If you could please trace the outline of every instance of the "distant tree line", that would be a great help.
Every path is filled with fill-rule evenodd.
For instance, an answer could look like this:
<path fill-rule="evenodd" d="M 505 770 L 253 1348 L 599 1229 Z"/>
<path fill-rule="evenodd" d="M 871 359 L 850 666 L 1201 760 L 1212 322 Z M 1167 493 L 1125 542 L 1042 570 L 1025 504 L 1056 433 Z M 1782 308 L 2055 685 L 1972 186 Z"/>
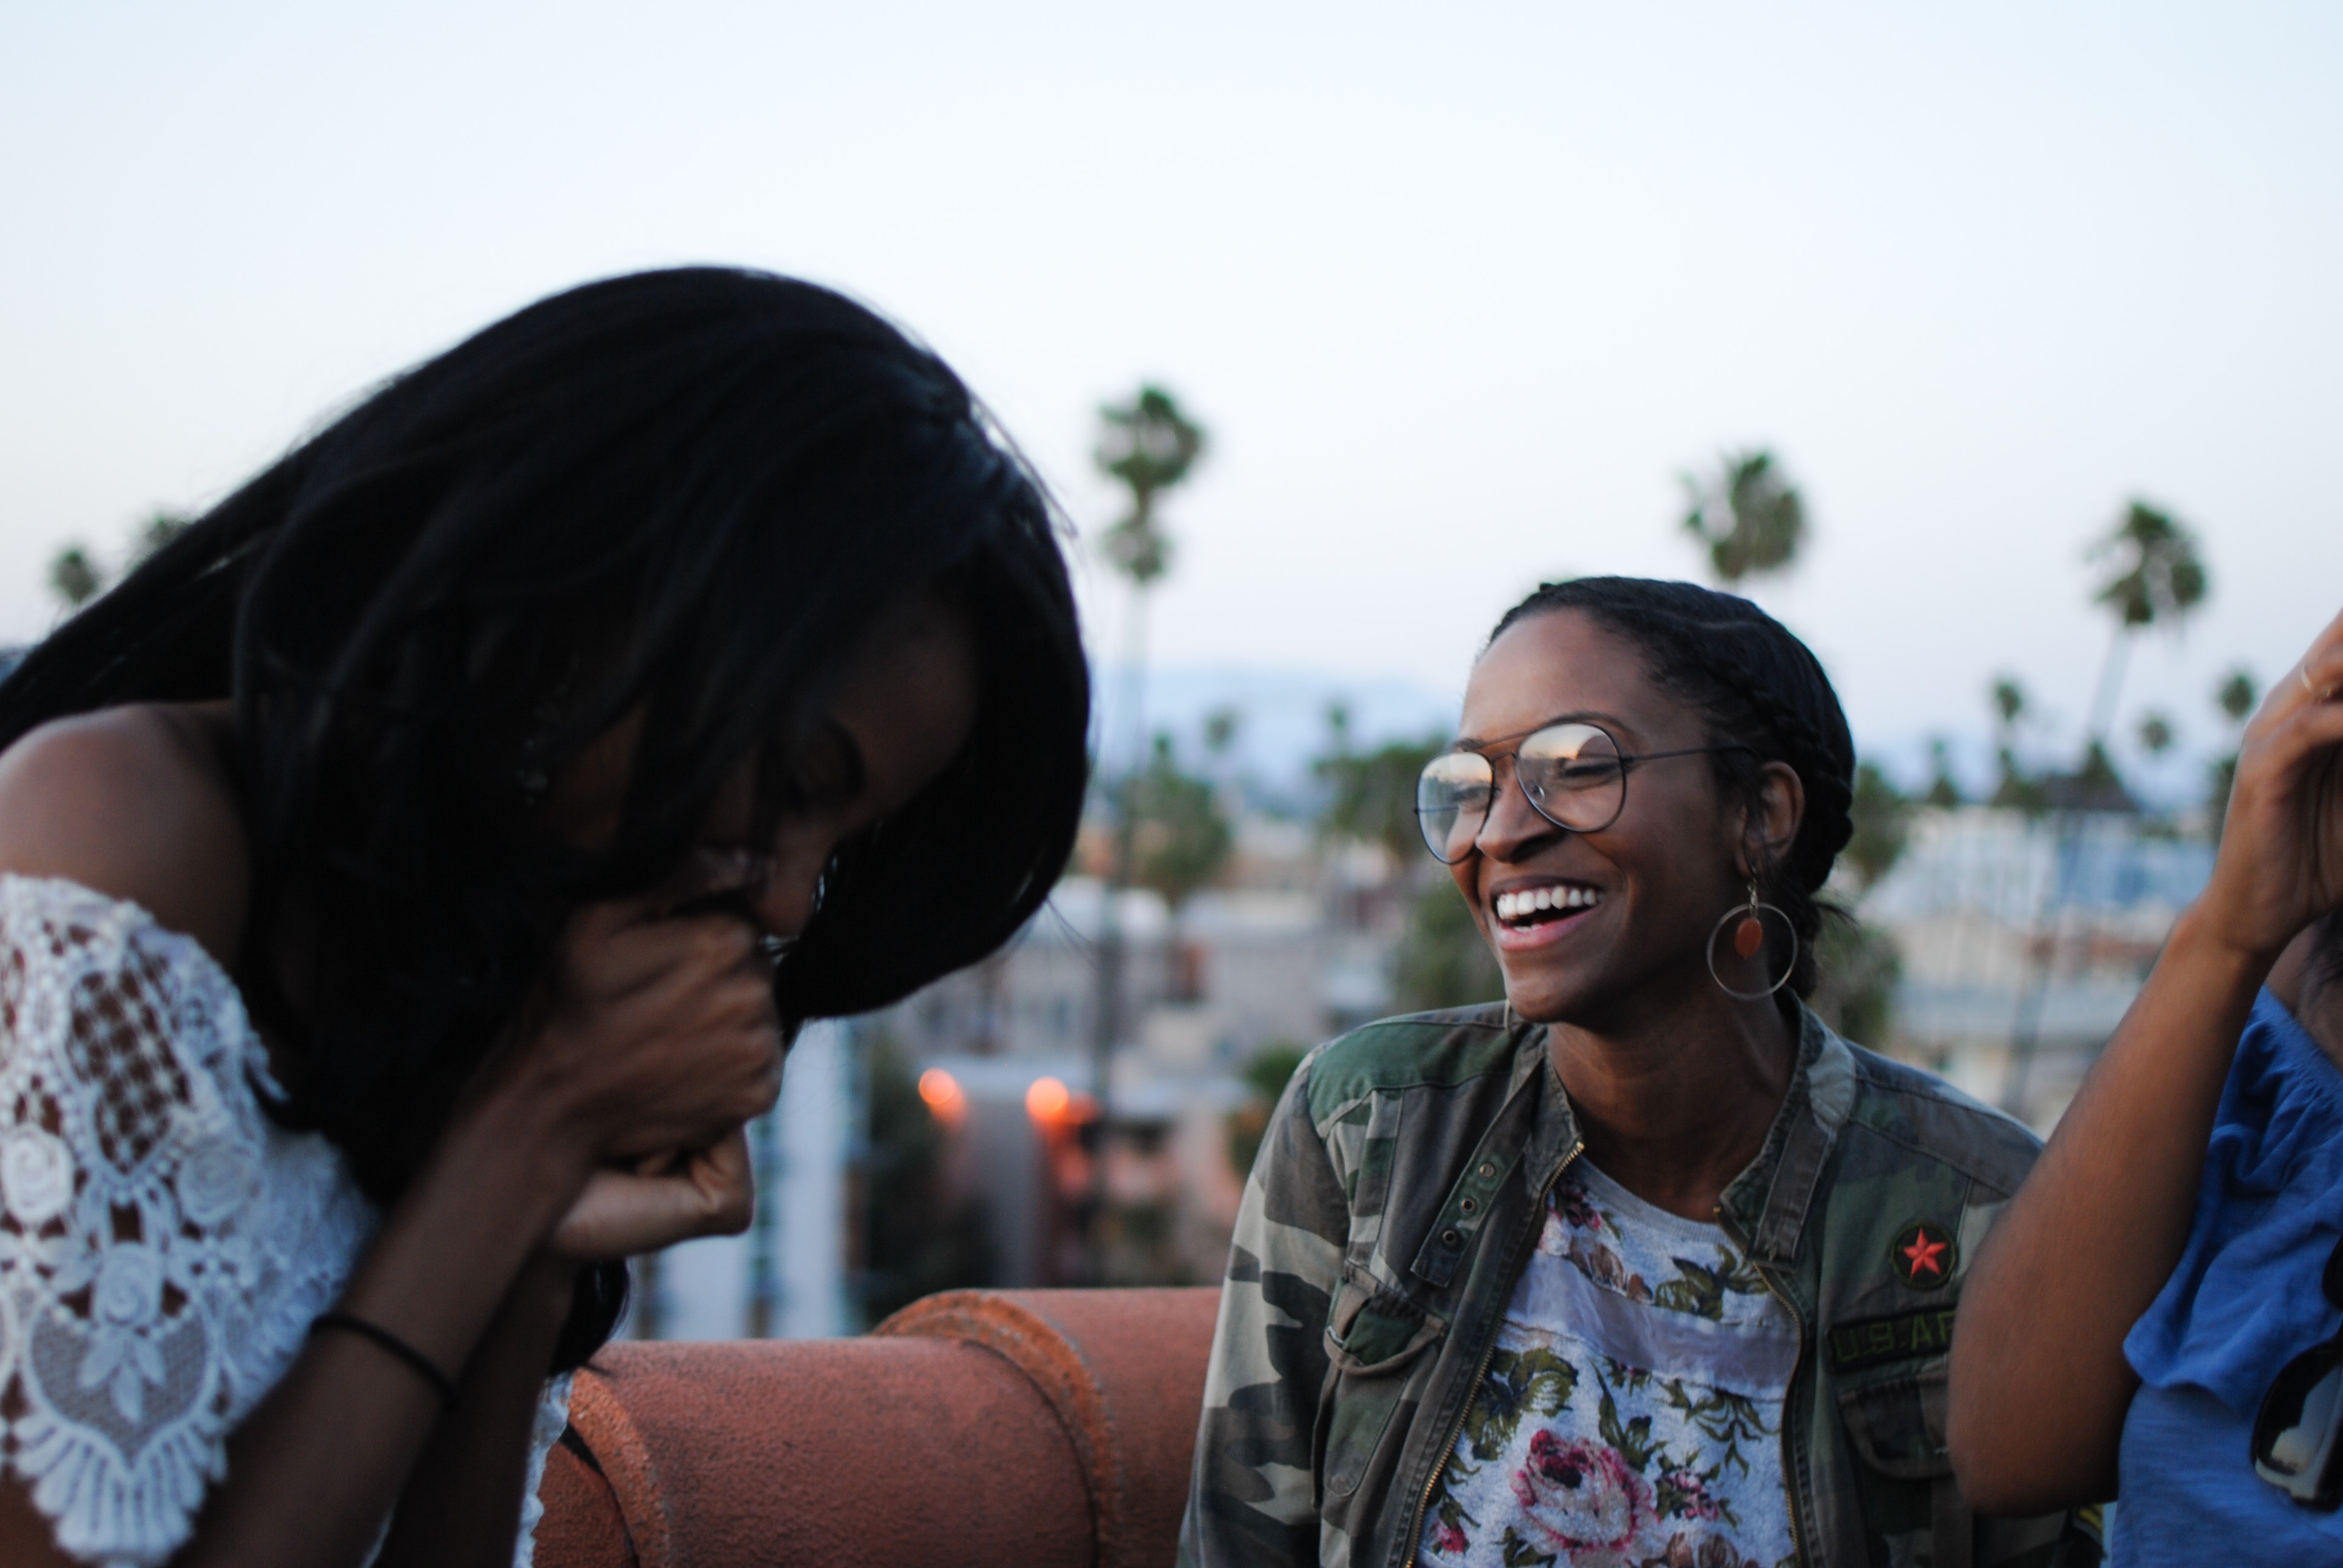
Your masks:
<path fill-rule="evenodd" d="M 109 573 L 99 558 L 85 542 L 76 541 L 61 546 L 51 558 L 46 585 L 62 608 L 68 613 L 78 609 L 106 589 L 116 578 Z M 119 576 L 126 576 L 144 560 L 171 542 L 188 527 L 192 519 L 168 511 L 156 511 L 135 528 L 124 549 Z"/>

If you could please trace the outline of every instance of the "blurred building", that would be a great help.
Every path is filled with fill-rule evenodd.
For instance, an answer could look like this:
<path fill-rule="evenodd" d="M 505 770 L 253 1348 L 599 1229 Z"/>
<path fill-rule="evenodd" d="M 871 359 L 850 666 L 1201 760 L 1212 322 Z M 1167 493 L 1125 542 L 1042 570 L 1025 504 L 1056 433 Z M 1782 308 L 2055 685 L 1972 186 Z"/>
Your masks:
<path fill-rule="evenodd" d="M 862 1120 L 857 1060 L 848 1024 L 822 1021 L 807 1027 L 789 1052 L 779 1100 L 773 1111 L 751 1125 L 749 1133 L 758 1186 L 756 1218 L 747 1234 L 686 1242 L 637 1265 L 628 1327 L 637 1337 L 695 1340 L 769 1337 L 816 1338 L 857 1332 L 862 1325 L 850 1293 L 851 1169 L 857 1157 Z"/>
<path fill-rule="evenodd" d="M 2130 809 L 2033 813 L 1978 807 L 1918 811 L 1903 858 L 1861 904 L 1862 917 L 1891 936 L 1902 965 L 1891 1049 L 2046 1131 L 2137 993 L 2179 911 L 2201 890 L 2211 872 L 2213 847 Z"/>
<path fill-rule="evenodd" d="M 1257 1136 L 1261 1102 L 1244 1068 L 1265 1051 L 1300 1050 L 1392 1008 L 1392 976 L 1408 901 L 1429 885 L 1374 847 L 1327 843 L 1302 823 L 1245 820 L 1223 877 L 1175 912 L 1145 889 L 1118 894 L 1126 1025 L 1109 1084 L 1092 1081 L 1103 883 L 1072 875 L 1003 951 L 867 1019 L 810 1029 L 792 1051 L 779 1108 L 756 1129 L 761 1204 L 750 1235 L 677 1247 L 641 1277 L 635 1328 L 671 1338 L 833 1334 L 860 1328 L 858 1210 L 870 1121 L 869 1073 L 883 1052 L 930 1143 L 936 1212 L 983 1232 L 959 1283 L 1011 1286 L 1085 1283 L 1095 1278 L 1086 1241 L 1102 1161 L 1108 1280 L 1126 1283 L 1212 1281 L 1222 1268 L 1242 1188 L 1246 1128 Z M 2129 810 L 2014 811 L 1960 807 L 1916 812 L 1904 857 L 1859 904 L 1862 919 L 1890 940 L 1900 963 L 1891 1031 L 1879 1045 L 2047 1130 L 2137 993 L 2174 919 L 2209 876 L 2211 848 Z"/>
<path fill-rule="evenodd" d="M 950 1181 L 982 1200 L 993 1241 L 996 1285 L 1070 1283 L 1082 1279 L 1093 1160 L 1104 1160 L 1111 1277 L 1127 1283 L 1213 1279 L 1222 1268 L 1243 1179 L 1231 1153 L 1231 1119 L 1257 1100 L 1241 1070 L 1264 1050 L 1301 1050 L 1390 1009 L 1391 949 L 1399 937 L 1396 875 L 1380 849 L 1325 843 L 1308 824 L 1257 816 L 1239 819 L 1233 852 L 1218 882 L 1174 910 L 1144 888 L 1118 893 L 1115 912 L 1124 949 L 1121 1039 L 1103 1096 L 1093 1078 L 1104 883 L 1094 874 L 1065 878 L 1043 910 L 999 954 L 866 1020 L 922 1074 L 932 1073 L 951 1122 Z M 1084 860 L 1104 858 L 1095 841 Z"/>
<path fill-rule="evenodd" d="M 1397 879 L 1382 849 L 1360 844 L 1323 845 L 1308 824 L 1251 817 L 1239 822 L 1234 852 L 1218 885 L 1193 895 L 1175 915 L 1154 891 L 1130 888 L 1117 896 L 1117 924 L 1123 942 L 1122 1014 L 1129 1028 L 1117 1054 L 1174 1072 L 1235 1066 L 1271 1043 L 1314 1043 L 1336 1030 L 1383 1014 L 1390 1007 L 1390 954 L 1400 930 L 1392 892 Z M 1062 880 L 1041 912 L 1001 952 L 872 1018 L 916 1059 L 961 1055 L 1033 1058 L 1086 1056 L 1094 1039 L 1099 997 L 1097 954 L 1106 900 L 1099 877 L 1077 873 Z"/>

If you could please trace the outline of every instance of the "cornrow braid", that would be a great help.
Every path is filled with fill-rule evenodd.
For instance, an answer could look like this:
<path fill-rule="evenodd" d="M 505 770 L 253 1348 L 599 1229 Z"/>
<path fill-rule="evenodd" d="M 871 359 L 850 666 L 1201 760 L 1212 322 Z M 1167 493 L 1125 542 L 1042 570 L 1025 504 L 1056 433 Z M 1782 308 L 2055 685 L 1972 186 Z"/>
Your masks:
<path fill-rule="evenodd" d="M 1702 711 L 1714 744 L 1735 743 L 1751 749 L 1713 753 L 1711 763 L 1726 794 L 1755 802 L 1765 764 L 1781 761 L 1797 773 L 1805 792 L 1805 809 L 1796 836 L 1785 857 L 1757 871 L 1762 895 L 1783 910 L 1799 937 L 1799 955 L 1788 984 L 1800 998 L 1811 995 L 1818 976 L 1815 950 L 1825 910 L 1817 897 L 1852 832 L 1854 747 L 1845 718 L 1827 675 L 1805 644 L 1748 599 L 1684 583 L 1605 576 L 1544 584 L 1500 619 L 1491 641 L 1523 618 L 1564 610 L 1578 610 L 1643 652 L 1658 684 Z"/>

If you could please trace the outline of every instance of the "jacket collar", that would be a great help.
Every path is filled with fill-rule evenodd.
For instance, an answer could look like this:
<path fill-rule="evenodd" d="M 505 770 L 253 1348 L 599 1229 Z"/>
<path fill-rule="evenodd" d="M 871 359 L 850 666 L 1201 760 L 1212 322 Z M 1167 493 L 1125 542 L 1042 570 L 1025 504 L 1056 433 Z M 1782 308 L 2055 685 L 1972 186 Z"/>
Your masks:
<path fill-rule="evenodd" d="M 1795 1260 L 1811 1202 L 1839 1131 L 1853 1109 L 1855 1092 L 1855 1061 L 1849 1046 L 1801 1002 L 1800 1057 L 1785 1099 L 1757 1157 L 1727 1186 L 1719 1201 L 1723 1216 L 1747 1240 L 1753 1257 L 1761 1261 L 1785 1266 Z"/>
<path fill-rule="evenodd" d="M 1544 1024 L 1521 1023 L 1507 1098 L 1508 1103 L 1520 1104 L 1526 1096 L 1536 1110 L 1522 1164 L 1533 1192 L 1543 1191 L 1557 1177 L 1561 1166 L 1577 1154 L 1582 1138 L 1572 1106 L 1553 1064 L 1550 1030 Z"/>
<path fill-rule="evenodd" d="M 1801 1002 L 1799 1057 L 1785 1098 L 1758 1154 L 1721 1194 L 1720 1211 L 1731 1228 L 1745 1239 L 1755 1259 L 1785 1266 L 1796 1258 L 1809 1209 L 1837 1135 L 1853 1108 L 1855 1092 L 1855 1061 L 1848 1045 Z M 1580 1146 L 1581 1136 L 1569 1101 L 1551 1063 L 1548 1032 L 1543 1025 L 1523 1023 L 1518 1040 L 1509 1100 L 1539 1084 L 1544 1091 L 1523 1164 L 1534 1191 L 1543 1189 Z"/>

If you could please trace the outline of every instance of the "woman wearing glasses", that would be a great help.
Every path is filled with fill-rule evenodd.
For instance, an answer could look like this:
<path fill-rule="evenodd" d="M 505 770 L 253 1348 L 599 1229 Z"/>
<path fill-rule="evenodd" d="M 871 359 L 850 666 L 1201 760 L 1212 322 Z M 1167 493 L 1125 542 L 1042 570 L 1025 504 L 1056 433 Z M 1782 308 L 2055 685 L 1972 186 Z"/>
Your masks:
<path fill-rule="evenodd" d="M 561 1431 L 567 1378 L 613 1331 L 629 1254 L 748 1224 L 751 1192 L 741 1124 L 770 1105 L 795 1023 L 879 1006 L 996 948 L 1044 899 L 1069 850 L 1084 789 L 1087 681 L 1067 577 L 1043 497 L 948 367 L 868 311 L 827 290 L 767 275 L 701 267 L 613 279 L 539 302 L 396 379 L 250 482 L 30 654 L 0 696 L 0 1561 L 301 1568 L 528 1563 L 537 1468 Z"/>
<path fill-rule="evenodd" d="M 1945 1357 L 1968 1254 L 2032 1161 L 2035 1141 L 2014 1122 L 1835 1038 L 1800 1002 L 1815 980 L 1816 897 L 1850 831 L 1851 739 L 1830 683 L 1808 649 L 1750 603 L 1685 584 L 1600 578 L 1545 587 L 1505 617 L 1470 676 L 1457 743 L 1424 769 L 1417 799 L 1427 847 L 1450 870 L 1503 967 L 1505 1002 L 1372 1024 L 1312 1053 L 1284 1093 L 1246 1191 L 1215 1339 L 1182 1554 L 1185 1563 L 1714 1568 L 2092 1562 L 2095 1543 L 2066 1517 L 1986 1521 L 1964 1505 L 1943 1457 Z"/>
<path fill-rule="evenodd" d="M 2212 880 L 2176 925 L 2151 976 L 2060 1123 L 2040 1163 L 1980 1260 L 1957 1342 L 1950 1430 L 1963 1485 L 1984 1505 L 2032 1508 L 2117 1494 L 2112 1556 L 2126 1566 L 2343 1561 L 2343 616 L 2272 689 L 2246 734 Z"/>

